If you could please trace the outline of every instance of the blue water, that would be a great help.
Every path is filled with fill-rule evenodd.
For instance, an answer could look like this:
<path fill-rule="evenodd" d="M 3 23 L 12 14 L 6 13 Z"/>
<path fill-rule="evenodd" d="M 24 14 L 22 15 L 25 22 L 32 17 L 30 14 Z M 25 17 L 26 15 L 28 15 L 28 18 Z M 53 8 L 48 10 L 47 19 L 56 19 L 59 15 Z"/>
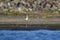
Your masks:
<path fill-rule="evenodd" d="M 29 31 L 16 30 L 0 30 L 0 40 L 60 40 L 60 30 L 38 30 L 32 31 L 33 30 Z"/>

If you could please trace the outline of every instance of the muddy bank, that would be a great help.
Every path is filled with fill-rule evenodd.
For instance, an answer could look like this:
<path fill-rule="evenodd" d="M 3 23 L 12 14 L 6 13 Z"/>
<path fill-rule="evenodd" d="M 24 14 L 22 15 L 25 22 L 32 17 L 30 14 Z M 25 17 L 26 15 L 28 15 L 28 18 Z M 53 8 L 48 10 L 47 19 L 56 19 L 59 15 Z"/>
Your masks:
<path fill-rule="evenodd" d="M 58 24 L 0 24 L 0 29 L 7 29 L 7 30 L 11 29 L 14 30 L 12 29 L 16 30 L 14 29 L 19 30 L 36 30 L 43 29 L 56 30 L 60 30 L 60 25 Z"/>

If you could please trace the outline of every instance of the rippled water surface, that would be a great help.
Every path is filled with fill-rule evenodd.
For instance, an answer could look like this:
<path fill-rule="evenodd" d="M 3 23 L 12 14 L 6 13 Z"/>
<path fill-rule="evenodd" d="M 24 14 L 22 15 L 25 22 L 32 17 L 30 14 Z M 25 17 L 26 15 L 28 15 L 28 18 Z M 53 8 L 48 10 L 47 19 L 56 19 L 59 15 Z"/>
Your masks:
<path fill-rule="evenodd" d="M 32 31 L 31 29 L 31 31 L 27 31 L 17 30 L 0 30 L 0 40 L 60 40 L 60 30 L 36 30 Z"/>

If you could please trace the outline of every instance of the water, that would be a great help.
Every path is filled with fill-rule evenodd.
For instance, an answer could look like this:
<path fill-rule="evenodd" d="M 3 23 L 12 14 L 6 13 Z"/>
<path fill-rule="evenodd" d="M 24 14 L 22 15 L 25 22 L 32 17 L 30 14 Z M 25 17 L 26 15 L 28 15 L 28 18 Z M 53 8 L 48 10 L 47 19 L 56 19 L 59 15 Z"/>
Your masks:
<path fill-rule="evenodd" d="M 60 30 L 32 30 L 28 31 L 24 30 L 26 31 L 22 30 L 0 30 L 0 40 L 60 40 Z"/>

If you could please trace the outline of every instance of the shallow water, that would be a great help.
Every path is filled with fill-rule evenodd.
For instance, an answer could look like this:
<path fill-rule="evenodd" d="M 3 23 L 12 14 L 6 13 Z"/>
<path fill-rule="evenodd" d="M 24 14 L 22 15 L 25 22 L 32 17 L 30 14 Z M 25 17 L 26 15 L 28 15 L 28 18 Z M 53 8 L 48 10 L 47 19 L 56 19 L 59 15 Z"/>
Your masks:
<path fill-rule="evenodd" d="M 34 30 L 32 31 L 33 30 L 29 31 L 24 30 L 26 31 L 20 30 L 0 30 L 0 40 L 60 40 L 60 30 Z"/>

